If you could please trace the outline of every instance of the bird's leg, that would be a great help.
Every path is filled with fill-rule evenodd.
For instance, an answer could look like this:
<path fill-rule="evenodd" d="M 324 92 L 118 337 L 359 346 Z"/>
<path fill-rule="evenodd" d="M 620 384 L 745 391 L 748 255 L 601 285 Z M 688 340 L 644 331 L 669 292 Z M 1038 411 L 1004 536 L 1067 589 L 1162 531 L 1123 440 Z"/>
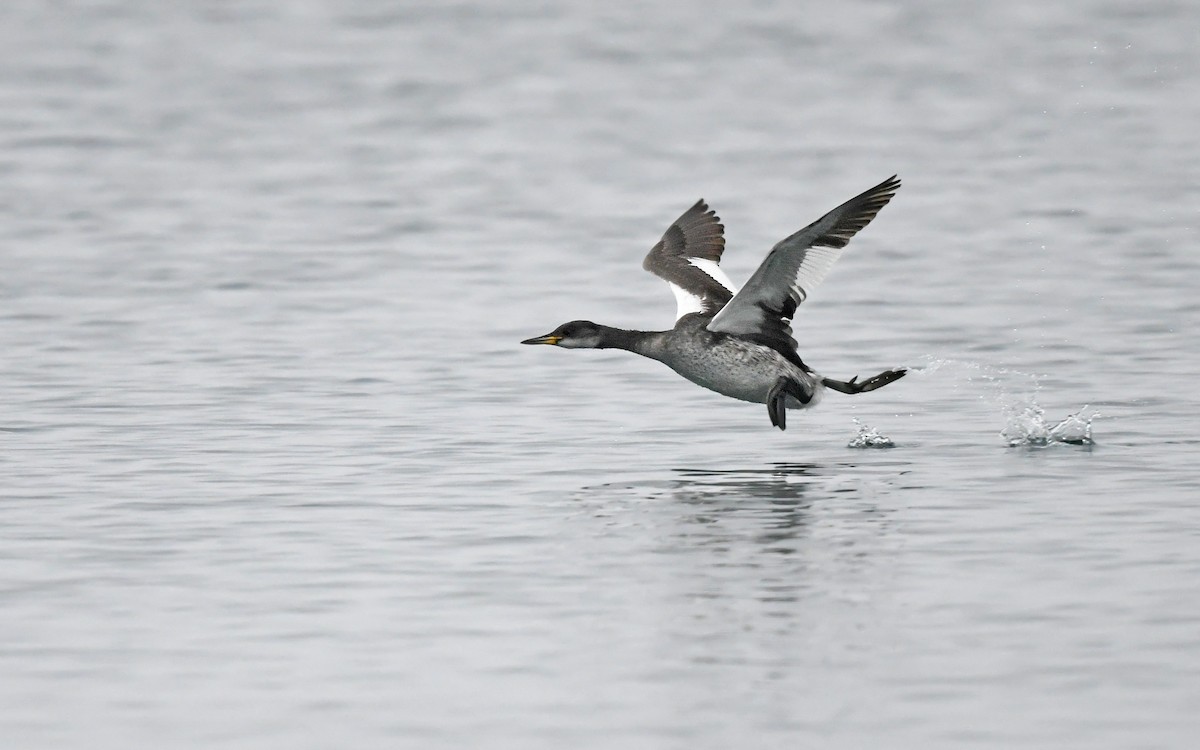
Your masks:
<path fill-rule="evenodd" d="M 848 381 L 839 381 L 824 377 L 821 382 L 827 387 L 846 394 L 854 394 L 871 391 L 882 387 L 906 375 L 907 369 L 885 371 L 863 382 L 857 382 L 857 376 L 853 377 Z"/>
<path fill-rule="evenodd" d="M 781 375 L 768 391 L 766 402 L 772 425 L 778 427 L 781 431 L 786 429 L 786 400 L 787 394 L 785 389 L 789 379 Z"/>
<path fill-rule="evenodd" d="M 784 376 L 780 376 L 768 392 L 766 402 L 773 427 L 777 426 L 781 431 L 786 429 L 786 400 L 790 396 L 805 404 L 809 403 L 812 398 L 812 393 L 806 393 L 801 385 L 791 378 Z"/>

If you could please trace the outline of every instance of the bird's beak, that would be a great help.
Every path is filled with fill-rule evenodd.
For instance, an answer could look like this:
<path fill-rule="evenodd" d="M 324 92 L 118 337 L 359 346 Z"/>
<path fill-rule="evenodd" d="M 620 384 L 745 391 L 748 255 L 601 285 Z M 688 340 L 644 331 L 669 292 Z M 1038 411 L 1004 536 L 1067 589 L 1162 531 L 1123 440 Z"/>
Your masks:
<path fill-rule="evenodd" d="M 557 345 L 562 337 L 554 334 L 548 334 L 528 339 L 521 342 L 523 344 L 531 345 L 538 344 Z"/>

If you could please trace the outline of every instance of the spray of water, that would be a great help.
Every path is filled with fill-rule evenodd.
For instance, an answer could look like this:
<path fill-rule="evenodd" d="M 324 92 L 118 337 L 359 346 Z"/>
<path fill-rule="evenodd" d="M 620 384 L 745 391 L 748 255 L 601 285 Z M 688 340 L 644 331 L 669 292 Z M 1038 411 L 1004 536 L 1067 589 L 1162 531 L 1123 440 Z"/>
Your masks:
<path fill-rule="evenodd" d="M 1060 421 L 1048 421 L 1038 399 L 1042 389 L 1039 376 L 1010 369 L 992 367 L 973 362 L 945 359 L 932 359 L 928 365 L 909 368 L 912 373 L 927 375 L 944 369 L 958 374 L 968 382 L 986 385 L 981 397 L 993 402 L 999 409 L 1006 422 L 999 435 L 1011 447 L 1041 447 L 1055 444 L 1094 445 L 1092 433 L 1093 420 L 1101 415 L 1086 405 Z"/>
<path fill-rule="evenodd" d="M 1056 423 L 1047 423 L 1043 410 L 1034 402 L 1019 409 L 1013 408 L 1009 410 L 1007 423 L 1000 436 L 1012 447 L 1025 446 L 1039 447 L 1057 443 L 1063 443 L 1075 445 L 1093 445 L 1092 430 L 1092 421 L 1100 413 L 1091 411 L 1086 406 Z"/>
<path fill-rule="evenodd" d="M 852 419 L 858 427 L 858 435 L 848 443 L 848 448 L 867 449 L 873 448 L 878 449 L 894 448 L 896 444 L 888 437 L 880 433 L 873 427 L 862 422 L 857 418 Z"/>

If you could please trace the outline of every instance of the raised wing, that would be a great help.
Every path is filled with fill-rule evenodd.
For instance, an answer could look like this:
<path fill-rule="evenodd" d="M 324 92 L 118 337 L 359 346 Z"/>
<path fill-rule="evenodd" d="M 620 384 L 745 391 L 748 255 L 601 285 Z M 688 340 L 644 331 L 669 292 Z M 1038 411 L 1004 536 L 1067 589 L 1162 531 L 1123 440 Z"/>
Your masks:
<path fill-rule="evenodd" d="M 829 271 L 852 237 L 867 225 L 890 200 L 900 187 L 900 180 L 894 176 L 871 189 L 851 199 L 803 229 L 779 242 L 743 287 L 707 325 L 709 330 L 758 337 L 777 347 L 784 346 L 794 351 L 789 322 L 798 306 Z"/>
<path fill-rule="evenodd" d="M 713 314 L 732 299 L 736 290 L 719 265 L 724 248 L 723 226 L 715 214 L 704 201 L 700 200 L 673 223 L 644 259 L 643 268 L 665 280 L 673 291 L 677 302 L 677 320 L 687 314 L 697 312 Z"/>

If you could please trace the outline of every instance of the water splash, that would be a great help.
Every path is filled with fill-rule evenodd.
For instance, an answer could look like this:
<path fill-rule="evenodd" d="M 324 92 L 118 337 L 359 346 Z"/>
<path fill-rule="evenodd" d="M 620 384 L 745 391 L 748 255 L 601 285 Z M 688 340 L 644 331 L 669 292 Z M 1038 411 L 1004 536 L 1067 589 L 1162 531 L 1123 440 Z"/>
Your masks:
<path fill-rule="evenodd" d="M 1007 442 L 1010 447 L 1026 446 L 1037 447 L 1058 443 L 1077 445 L 1094 445 L 1092 434 L 1092 421 L 1100 413 L 1090 411 L 1087 405 L 1054 425 L 1046 422 L 1043 410 L 1035 402 L 1026 405 L 1021 409 L 1014 408 L 1009 411 L 1007 424 L 1000 434 Z"/>
<path fill-rule="evenodd" d="M 875 428 L 865 424 L 857 418 L 852 418 L 859 429 L 858 435 L 848 443 L 847 447 L 859 449 L 868 449 L 872 448 L 881 449 L 891 448 L 895 447 L 895 443 L 888 437 L 878 432 Z"/>
<path fill-rule="evenodd" d="M 1048 422 L 1038 400 L 1042 389 L 1040 376 L 1011 369 L 999 368 L 968 361 L 930 358 L 930 364 L 909 370 L 920 375 L 927 375 L 945 369 L 957 372 L 969 383 L 983 383 L 987 391 L 979 396 L 991 401 L 999 407 L 1006 421 L 1000 435 L 1010 447 L 1024 446 L 1039 447 L 1057 443 L 1090 446 L 1095 444 L 1092 435 L 1092 420 L 1101 415 L 1085 406 L 1058 422 Z"/>

